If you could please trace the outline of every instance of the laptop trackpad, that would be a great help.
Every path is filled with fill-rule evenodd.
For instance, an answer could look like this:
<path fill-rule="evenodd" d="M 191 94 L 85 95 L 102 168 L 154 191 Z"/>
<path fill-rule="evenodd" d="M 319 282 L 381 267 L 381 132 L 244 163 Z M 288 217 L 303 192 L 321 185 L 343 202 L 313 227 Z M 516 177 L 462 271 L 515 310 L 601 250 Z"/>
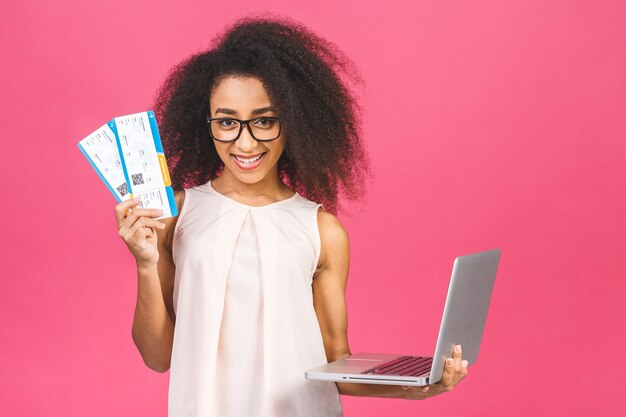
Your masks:
<path fill-rule="evenodd" d="M 377 365 L 378 364 L 390 361 L 404 355 L 396 354 L 366 353 L 357 353 L 341 360 L 336 361 L 323 366 L 325 372 L 342 373 L 359 373 Z"/>

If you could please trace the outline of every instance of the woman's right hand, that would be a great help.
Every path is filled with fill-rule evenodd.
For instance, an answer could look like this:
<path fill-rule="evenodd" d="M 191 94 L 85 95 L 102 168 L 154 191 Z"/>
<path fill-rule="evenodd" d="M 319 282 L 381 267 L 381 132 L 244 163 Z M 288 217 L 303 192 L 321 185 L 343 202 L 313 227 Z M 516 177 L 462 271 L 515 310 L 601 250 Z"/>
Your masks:
<path fill-rule="evenodd" d="M 163 229 L 166 225 L 151 217 L 158 217 L 162 215 L 162 210 L 141 208 L 132 208 L 140 203 L 139 197 L 121 202 L 115 206 L 115 211 L 119 235 L 123 240 L 135 258 L 138 264 L 156 264 L 159 258 L 159 253 L 157 247 L 158 238 L 155 228 Z M 129 214 L 128 209 L 132 209 Z"/>

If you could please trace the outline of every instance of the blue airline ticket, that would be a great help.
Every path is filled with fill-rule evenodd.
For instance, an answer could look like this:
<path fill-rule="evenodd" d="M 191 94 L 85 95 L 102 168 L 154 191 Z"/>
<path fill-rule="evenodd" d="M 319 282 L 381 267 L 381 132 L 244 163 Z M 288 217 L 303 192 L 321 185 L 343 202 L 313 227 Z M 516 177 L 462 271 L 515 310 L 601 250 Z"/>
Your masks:
<path fill-rule="evenodd" d="M 107 124 L 105 124 L 78 143 L 78 147 L 105 184 L 113 194 L 118 202 L 128 199 L 130 192 L 128 188 L 117 146 L 116 138 L 114 133 Z"/>

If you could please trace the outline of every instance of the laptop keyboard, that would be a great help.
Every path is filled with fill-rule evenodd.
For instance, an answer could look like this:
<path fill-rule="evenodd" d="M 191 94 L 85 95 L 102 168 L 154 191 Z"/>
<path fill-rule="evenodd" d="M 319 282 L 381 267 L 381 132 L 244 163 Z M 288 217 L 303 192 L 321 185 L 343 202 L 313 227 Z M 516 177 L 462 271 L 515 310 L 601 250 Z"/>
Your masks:
<path fill-rule="evenodd" d="M 432 357 L 410 356 L 402 356 L 391 361 L 384 363 L 378 365 L 365 371 L 361 372 L 361 374 L 389 375 L 406 376 L 418 376 L 427 372 L 430 370 L 432 363 Z"/>

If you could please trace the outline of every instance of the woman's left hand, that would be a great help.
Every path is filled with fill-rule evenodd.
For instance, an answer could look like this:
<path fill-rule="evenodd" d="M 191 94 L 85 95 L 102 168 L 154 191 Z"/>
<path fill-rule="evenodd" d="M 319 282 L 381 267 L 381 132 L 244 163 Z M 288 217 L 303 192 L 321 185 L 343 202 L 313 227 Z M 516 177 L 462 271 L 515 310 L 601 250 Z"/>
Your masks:
<path fill-rule="evenodd" d="M 404 398 L 411 399 L 425 399 L 442 393 L 447 391 L 451 391 L 468 373 L 468 361 L 462 359 L 461 345 L 456 345 L 452 357 L 446 360 L 445 369 L 441 379 L 437 383 L 420 387 L 412 386 L 402 386 L 405 396 Z"/>

